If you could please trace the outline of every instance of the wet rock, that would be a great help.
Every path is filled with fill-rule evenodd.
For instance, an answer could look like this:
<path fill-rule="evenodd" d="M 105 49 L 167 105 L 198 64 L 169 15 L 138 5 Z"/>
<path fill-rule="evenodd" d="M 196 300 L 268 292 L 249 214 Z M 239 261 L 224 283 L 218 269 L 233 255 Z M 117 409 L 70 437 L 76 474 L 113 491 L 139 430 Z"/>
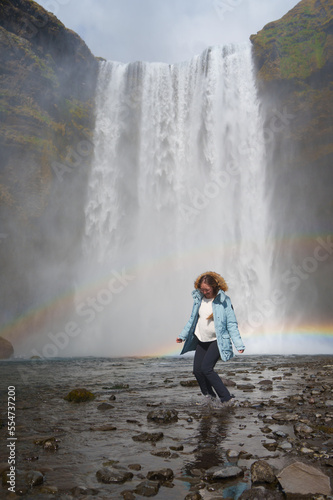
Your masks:
<path fill-rule="evenodd" d="M 301 447 L 300 450 L 300 452 L 306 455 L 309 455 L 314 453 L 314 450 L 311 449 L 306 447 Z"/>
<path fill-rule="evenodd" d="M 266 379 L 262 380 L 259 383 L 260 386 L 267 385 L 271 385 L 273 384 L 272 380 Z"/>
<path fill-rule="evenodd" d="M 270 443 L 263 443 L 263 447 L 267 449 L 269 451 L 275 451 L 277 447 L 277 443 L 272 443 L 272 442 Z"/>
<path fill-rule="evenodd" d="M 142 482 L 135 488 L 134 492 L 140 495 L 147 497 L 155 496 L 158 492 L 160 487 L 160 485 L 158 481 L 152 481 L 146 480 Z"/>
<path fill-rule="evenodd" d="M 64 398 L 66 401 L 78 403 L 83 402 L 90 401 L 94 399 L 95 399 L 95 395 L 89 391 L 83 388 L 78 388 L 69 392 L 69 394 L 65 397 Z"/>
<path fill-rule="evenodd" d="M 194 492 L 187 494 L 184 500 L 201 500 L 203 498 L 199 492 Z"/>
<path fill-rule="evenodd" d="M 240 452 L 236 450 L 227 449 L 226 454 L 228 458 L 229 459 L 234 460 L 238 458 L 240 454 Z"/>
<path fill-rule="evenodd" d="M 116 400 L 116 396 L 115 395 L 111 395 L 109 398 L 110 401 L 115 401 Z"/>
<path fill-rule="evenodd" d="M 171 449 L 169 450 L 176 451 L 182 451 L 184 450 L 184 446 L 183 445 L 179 445 L 175 446 L 173 445 L 169 447 Z"/>
<path fill-rule="evenodd" d="M 153 481 L 158 481 L 161 483 L 172 480 L 174 476 L 173 470 L 169 468 L 165 468 L 155 471 L 149 471 L 147 475 L 147 479 Z"/>
<path fill-rule="evenodd" d="M 282 470 L 277 476 L 282 488 L 286 494 L 305 495 L 316 494 L 331 495 L 330 481 L 329 477 L 322 472 L 320 470 L 301 462 L 295 462 Z"/>
<path fill-rule="evenodd" d="M 295 434 L 300 435 L 307 435 L 312 433 L 313 431 L 313 429 L 309 426 L 303 423 L 299 423 L 294 425 L 294 430 Z"/>
<path fill-rule="evenodd" d="M 273 435 L 278 438 L 287 438 L 288 436 L 288 434 L 280 430 L 276 430 L 278 431 L 273 431 Z"/>
<path fill-rule="evenodd" d="M 151 452 L 151 455 L 166 458 L 170 458 L 172 454 L 171 451 L 165 448 L 164 449 L 156 450 Z"/>
<path fill-rule="evenodd" d="M 133 473 L 128 471 L 124 468 L 107 467 L 103 467 L 105 468 L 99 469 L 96 473 L 96 477 L 99 482 L 107 484 L 115 483 L 119 483 L 121 484 L 133 478 Z"/>
<path fill-rule="evenodd" d="M 293 447 L 293 446 L 290 442 L 286 441 L 284 441 L 278 444 L 278 448 L 284 450 L 284 451 L 288 451 L 292 449 Z"/>
<path fill-rule="evenodd" d="M 14 350 L 13 346 L 10 341 L 2 337 L 0 337 L 0 359 L 8 359 L 13 356 L 14 352 Z"/>
<path fill-rule="evenodd" d="M 115 408 L 110 404 L 106 403 L 102 403 L 97 406 L 98 411 L 99 410 L 101 411 L 105 411 Z"/>
<path fill-rule="evenodd" d="M 262 486 L 258 486 L 260 487 L 255 487 L 245 491 L 241 494 L 238 500 L 282 500 L 285 498 L 283 494 L 279 492 L 273 491 L 266 489 Z"/>
<path fill-rule="evenodd" d="M 263 460 L 261 460 L 254 462 L 251 466 L 251 480 L 253 484 L 260 483 L 273 483 L 276 481 L 276 477 L 271 467 L 267 462 Z"/>
<path fill-rule="evenodd" d="M 134 436 L 132 438 L 134 441 L 145 442 L 149 441 L 154 442 L 158 441 L 162 439 L 163 439 L 164 435 L 162 432 L 152 433 L 145 432 Z"/>
<path fill-rule="evenodd" d="M 274 420 L 283 421 L 298 421 L 299 419 L 299 415 L 294 413 L 281 411 L 273 414 L 272 417 Z"/>
<path fill-rule="evenodd" d="M 232 381 L 234 380 L 222 378 L 222 380 L 223 384 L 227 387 L 234 387 L 236 386 L 236 382 Z"/>
<path fill-rule="evenodd" d="M 148 420 L 160 423 L 169 423 L 178 421 L 178 413 L 177 411 L 173 409 L 169 410 L 170 409 L 162 409 L 158 410 L 153 410 L 149 412 L 147 416 L 147 420 Z"/>
<path fill-rule="evenodd" d="M 180 381 L 180 385 L 184 386 L 185 387 L 196 387 L 198 386 L 198 382 L 195 380 L 187 380 L 185 381 Z"/>
<path fill-rule="evenodd" d="M 124 384 L 120 383 L 119 384 L 115 384 L 110 387 L 110 389 L 115 390 L 125 390 L 129 389 L 129 385 L 128 384 Z"/>
<path fill-rule="evenodd" d="M 206 470 L 204 478 L 208 480 L 224 479 L 236 477 L 243 475 L 243 470 L 237 466 L 223 467 L 216 466 Z"/>
<path fill-rule="evenodd" d="M 121 496 L 125 499 L 123 500 L 135 500 L 136 498 L 136 497 L 133 492 L 129 490 L 124 490 L 126 491 L 121 492 Z"/>
<path fill-rule="evenodd" d="M 91 426 L 90 429 L 92 431 L 100 431 L 104 432 L 117 430 L 117 427 L 114 426 L 110 424 L 104 424 L 106 425 L 98 426 Z"/>
<path fill-rule="evenodd" d="M 261 411 L 258 415 L 258 418 L 263 419 L 265 419 L 267 417 L 266 413 L 262 412 Z"/>
<path fill-rule="evenodd" d="M 263 380 L 259 382 L 260 390 L 265 391 L 269 391 L 273 390 L 273 382 L 270 380 Z"/>
<path fill-rule="evenodd" d="M 245 391 L 251 391 L 256 388 L 255 387 L 253 384 L 237 384 L 237 389 Z"/>
<path fill-rule="evenodd" d="M 37 471 L 30 471 L 26 474 L 25 478 L 26 484 L 31 487 L 37 486 L 43 484 L 44 480 L 44 476 L 41 472 Z"/>
<path fill-rule="evenodd" d="M 266 433 L 266 434 L 272 432 L 272 429 L 270 427 L 266 426 L 262 428 L 260 428 L 261 432 Z"/>
<path fill-rule="evenodd" d="M 266 384 L 268 385 L 264 385 L 260 386 L 260 390 L 263 391 L 272 391 L 273 389 L 273 388 L 272 384 Z"/>
<path fill-rule="evenodd" d="M 142 467 L 141 466 L 140 464 L 129 464 L 128 467 L 129 469 L 137 471 L 140 471 Z"/>
<path fill-rule="evenodd" d="M 138 420 L 134 419 L 127 419 L 126 422 L 132 424 L 134 424 L 140 426 L 142 425 Z"/>
<path fill-rule="evenodd" d="M 292 402 L 298 403 L 303 401 L 305 399 L 300 395 L 294 395 L 289 397 L 289 401 Z"/>
<path fill-rule="evenodd" d="M 35 444 L 41 446 L 46 450 L 51 451 L 55 451 L 59 448 L 58 443 L 56 437 L 49 437 L 51 438 L 37 439 L 34 442 Z"/>

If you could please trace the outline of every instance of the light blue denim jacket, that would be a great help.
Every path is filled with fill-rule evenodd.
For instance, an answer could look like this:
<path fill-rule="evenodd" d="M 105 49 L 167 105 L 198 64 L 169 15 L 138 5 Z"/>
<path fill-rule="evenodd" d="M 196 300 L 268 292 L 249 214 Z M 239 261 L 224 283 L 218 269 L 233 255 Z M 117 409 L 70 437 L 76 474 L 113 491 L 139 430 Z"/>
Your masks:
<path fill-rule="evenodd" d="M 237 320 L 229 297 L 220 289 L 212 303 L 213 313 L 217 342 L 222 361 L 228 361 L 234 356 L 232 342 L 233 342 L 237 350 L 245 350 L 238 328 Z M 199 314 L 199 310 L 203 296 L 199 290 L 196 289 L 191 292 L 194 300 L 191 316 L 178 338 L 185 340 L 185 343 L 181 352 L 182 355 L 190 351 L 195 350 L 198 342 L 197 338 L 194 334 Z"/>

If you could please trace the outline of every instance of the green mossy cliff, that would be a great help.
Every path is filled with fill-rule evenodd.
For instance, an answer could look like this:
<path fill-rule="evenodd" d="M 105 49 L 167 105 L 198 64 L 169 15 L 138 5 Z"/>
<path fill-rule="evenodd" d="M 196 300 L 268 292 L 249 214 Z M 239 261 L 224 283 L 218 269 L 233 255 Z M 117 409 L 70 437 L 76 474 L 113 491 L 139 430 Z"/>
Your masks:
<path fill-rule="evenodd" d="M 289 114 L 294 116 L 290 126 L 291 138 L 294 142 L 294 147 L 298 147 L 299 155 L 296 159 L 296 163 L 322 162 L 333 154 L 332 125 L 333 97 L 333 0 L 303 0 L 279 20 L 268 24 L 257 34 L 251 37 L 259 84 L 262 93 L 272 99 L 275 95 L 276 101 L 281 107 L 285 106 Z M 295 156 L 290 161 L 295 164 Z"/>
<path fill-rule="evenodd" d="M 93 97 L 98 63 L 85 44 L 75 33 L 67 29 L 56 17 L 39 6 L 36 2 L 29 0 L 0 0 L 0 61 L 1 65 L 0 82 L 0 205 L 6 206 L 26 220 L 40 216 L 48 203 L 55 175 L 52 168 L 53 162 L 65 163 L 67 146 L 77 143 L 90 133 L 93 127 Z"/>
<path fill-rule="evenodd" d="M 271 193 L 272 227 L 277 241 L 274 265 L 278 284 L 283 274 L 284 290 L 288 297 L 287 314 L 295 316 L 295 305 L 303 304 L 304 322 L 332 321 L 331 303 L 332 299 L 331 284 L 333 277 L 333 263 L 329 253 L 320 260 L 316 258 L 320 238 L 328 239 L 333 232 L 333 120 L 333 0 L 302 0 L 282 18 L 267 25 L 255 35 L 251 36 L 259 91 L 266 119 L 265 126 L 268 163 L 267 181 Z M 283 118 L 276 121 L 276 115 Z"/>
<path fill-rule="evenodd" d="M 25 314 L 43 301 L 50 301 L 71 288 L 73 264 L 78 253 L 83 225 L 83 210 L 88 171 L 93 150 L 91 138 L 94 127 L 94 102 L 96 81 L 98 72 L 98 61 L 78 35 L 68 29 L 53 15 L 31 0 L 0 0 L 0 261 L 2 265 L 0 291 L 0 325 L 8 325 L 11 319 Z M 36 318 L 32 316 L 31 321 L 22 328 L 22 335 L 29 336 L 37 329 Z"/>

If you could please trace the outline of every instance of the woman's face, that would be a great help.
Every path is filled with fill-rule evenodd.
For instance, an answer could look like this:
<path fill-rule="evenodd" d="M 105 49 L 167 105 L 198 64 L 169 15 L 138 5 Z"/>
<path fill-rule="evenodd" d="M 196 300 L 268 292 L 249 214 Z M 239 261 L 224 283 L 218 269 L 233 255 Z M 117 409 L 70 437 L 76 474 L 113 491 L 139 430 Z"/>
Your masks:
<path fill-rule="evenodd" d="M 213 287 L 210 286 L 204 282 L 202 282 L 202 283 L 199 290 L 203 293 L 204 297 L 208 299 L 214 298 L 215 295 L 214 294 Z"/>

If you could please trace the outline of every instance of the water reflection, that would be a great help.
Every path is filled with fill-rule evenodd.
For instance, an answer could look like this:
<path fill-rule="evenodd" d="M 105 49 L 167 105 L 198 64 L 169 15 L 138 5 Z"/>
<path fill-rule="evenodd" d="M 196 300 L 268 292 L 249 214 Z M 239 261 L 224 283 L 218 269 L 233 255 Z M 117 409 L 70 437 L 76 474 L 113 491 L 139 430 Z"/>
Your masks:
<path fill-rule="evenodd" d="M 207 408 L 203 412 L 198 429 L 198 435 L 195 437 L 197 445 L 194 451 L 194 460 L 184 465 L 186 473 L 190 475 L 194 469 L 201 469 L 206 470 L 212 467 L 224 464 L 223 450 L 221 446 L 220 446 L 226 436 L 228 425 L 228 421 L 230 418 L 228 414 L 216 415 Z"/>

